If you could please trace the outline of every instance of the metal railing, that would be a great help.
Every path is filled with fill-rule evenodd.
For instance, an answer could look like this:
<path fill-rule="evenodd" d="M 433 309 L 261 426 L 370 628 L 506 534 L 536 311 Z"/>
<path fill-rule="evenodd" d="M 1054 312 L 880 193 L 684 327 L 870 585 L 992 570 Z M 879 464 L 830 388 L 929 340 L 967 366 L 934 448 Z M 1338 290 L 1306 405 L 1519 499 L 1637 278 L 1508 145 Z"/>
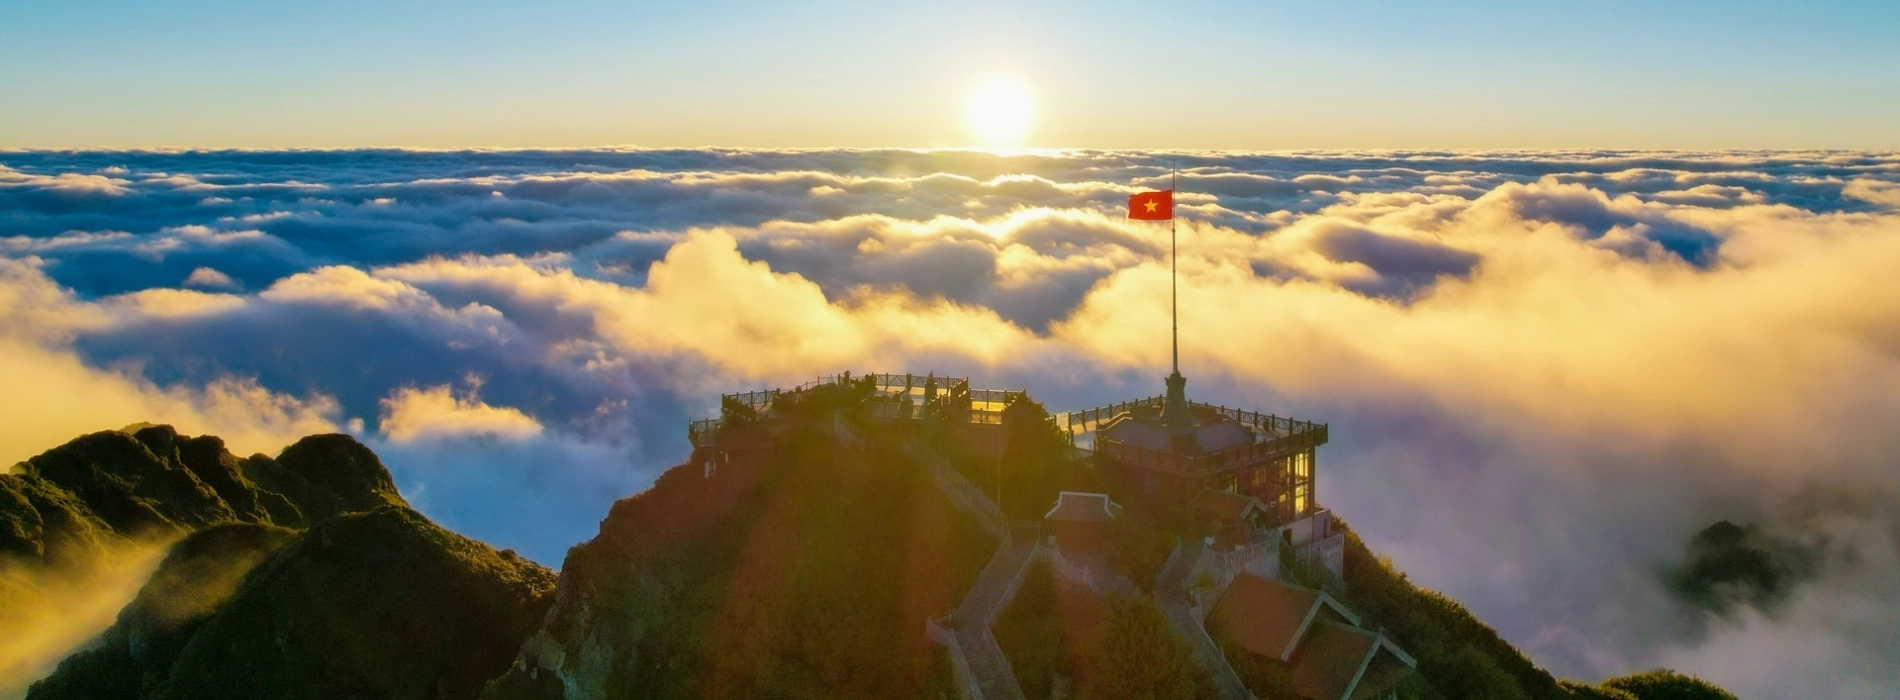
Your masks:
<path fill-rule="evenodd" d="M 718 434 L 724 422 L 720 419 L 693 420 L 689 424 L 689 438 L 694 447 L 708 447 L 716 444 Z"/>
<path fill-rule="evenodd" d="M 1209 567 L 1217 586 L 1247 571 L 1254 571 L 1260 575 L 1276 576 L 1280 542 L 1277 534 L 1225 552 L 1209 551 Z"/>
<path fill-rule="evenodd" d="M 953 674 L 956 679 L 961 699 L 979 699 L 984 697 L 968 659 L 954 632 L 944 624 L 949 619 L 946 617 L 927 620 L 927 634 L 933 641 L 946 647 L 951 657 Z"/>
<path fill-rule="evenodd" d="M 913 440 L 907 442 L 903 448 L 907 456 L 928 466 L 939 488 L 951 501 L 954 507 L 976 518 L 981 526 L 992 535 L 1001 538 L 1008 537 L 1008 523 L 998 506 L 978 488 L 952 466 L 949 461 L 936 451 Z"/>
<path fill-rule="evenodd" d="M 1293 418 L 1198 402 L 1189 401 L 1188 405 L 1192 408 L 1215 413 L 1241 424 L 1257 433 L 1278 436 L 1283 436 L 1325 428 L 1325 424 L 1318 424 Z M 1165 405 L 1166 397 L 1159 395 L 1140 399 L 1054 415 L 1059 426 L 1071 432 L 1092 430 L 1118 415 L 1143 409 L 1158 409 Z"/>
<path fill-rule="evenodd" d="M 1057 426 L 1068 432 L 1087 431 L 1094 430 L 1096 426 L 1122 413 L 1141 408 L 1159 408 L 1165 403 L 1165 396 L 1156 396 L 1055 415 Z"/>
<path fill-rule="evenodd" d="M 1196 477 L 1208 475 L 1230 467 L 1287 457 L 1316 447 L 1327 442 L 1327 425 L 1292 421 L 1305 429 L 1279 436 L 1268 436 L 1256 442 L 1210 453 L 1187 455 L 1154 449 L 1097 436 L 1095 451 L 1119 462 L 1157 469 L 1184 476 Z"/>
<path fill-rule="evenodd" d="M 1189 402 L 1190 406 L 1201 409 L 1216 412 L 1249 428 L 1258 433 L 1284 436 L 1302 432 L 1325 429 L 1326 425 L 1291 418 L 1196 402 Z"/>
<path fill-rule="evenodd" d="M 1329 588 L 1343 586 L 1342 571 L 1334 568 L 1337 563 L 1343 569 L 1345 539 L 1343 533 L 1334 533 L 1328 537 L 1311 542 L 1294 550 L 1294 561 L 1299 570 L 1308 574 L 1323 574 L 1326 580 L 1320 583 L 1322 588 Z"/>
<path fill-rule="evenodd" d="M 820 376 L 789 389 L 774 388 L 721 395 L 722 417 L 689 421 L 689 440 L 696 448 L 716 445 L 721 432 L 734 410 L 746 418 L 767 416 L 780 403 L 812 389 L 870 378 L 878 391 L 869 404 L 869 413 L 873 418 L 885 420 L 911 419 L 918 420 L 931 416 L 978 425 L 1001 425 L 1003 408 L 1013 400 L 1028 395 L 1023 389 L 979 389 L 969 387 L 969 378 L 933 375 L 871 373 L 866 375 L 837 374 Z M 934 383 L 934 391 L 926 387 Z"/>

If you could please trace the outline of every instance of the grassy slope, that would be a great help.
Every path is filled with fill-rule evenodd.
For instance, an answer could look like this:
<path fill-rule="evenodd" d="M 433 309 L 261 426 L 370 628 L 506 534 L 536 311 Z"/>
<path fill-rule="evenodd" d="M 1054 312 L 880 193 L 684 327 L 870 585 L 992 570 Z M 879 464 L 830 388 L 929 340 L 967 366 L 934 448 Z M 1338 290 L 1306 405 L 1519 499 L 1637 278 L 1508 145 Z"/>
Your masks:
<path fill-rule="evenodd" d="M 164 425 L 88 434 L 33 458 L 0 482 L 0 582 L 60 580 L 81 591 L 93 585 L 86 574 L 110 553 L 141 541 L 183 538 L 90 650 L 71 656 L 30 692 L 40 698 L 185 697 L 324 697 L 363 692 L 385 697 L 473 697 L 486 679 L 500 673 L 525 637 L 539 624 L 553 588 L 553 574 L 536 565 L 441 529 L 407 508 L 377 456 L 347 435 L 309 436 L 272 457 L 235 458 L 215 436 L 182 437 Z M 50 600 L 50 590 L 0 585 L 0 620 Z"/>
<path fill-rule="evenodd" d="M 1481 700 L 1487 698 L 1565 698 L 1555 679 L 1472 614 L 1460 603 L 1435 592 L 1419 588 L 1376 556 L 1344 522 L 1335 519 L 1336 526 L 1346 531 L 1346 603 L 1363 616 L 1366 627 L 1382 628 L 1419 661 L 1418 673 L 1400 688 L 1412 697 Z"/>
<path fill-rule="evenodd" d="M 896 436 L 869 435 L 867 451 L 841 450 L 820 429 L 794 433 L 782 447 L 733 458 L 709 480 L 699 464 L 671 469 L 648 491 L 616 504 L 595 539 L 569 552 L 558 601 L 545 633 L 524 648 L 525 667 L 497 680 L 489 697 L 558 697 L 557 669 L 582 688 L 612 697 L 921 697 L 941 689 L 940 653 L 924 635 L 925 620 L 953 608 L 996 544 L 938 493 L 926 470 L 895 449 Z"/>
<path fill-rule="evenodd" d="M 520 644 L 540 622 L 551 599 L 553 574 L 531 562 L 441 529 L 413 510 L 391 505 L 371 512 L 339 515 L 303 533 L 249 523 L 206 528 L 183 541 L 96 648 L 69 658 L 52 677 L 34 686 L 29 698 L 320 698 L 364 696 L 394 698 L 471 698 L 486 680 L 502 672 Z"/>

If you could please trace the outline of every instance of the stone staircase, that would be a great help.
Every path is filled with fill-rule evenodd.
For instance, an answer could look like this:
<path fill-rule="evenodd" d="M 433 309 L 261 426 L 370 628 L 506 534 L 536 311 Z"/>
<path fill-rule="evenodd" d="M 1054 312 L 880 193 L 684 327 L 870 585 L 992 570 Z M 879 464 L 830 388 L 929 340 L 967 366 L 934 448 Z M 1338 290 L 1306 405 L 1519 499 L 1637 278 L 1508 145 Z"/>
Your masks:
<path fill-rule="evenodd" d="M 1009 661 L 990 631 L 995 619 L 1015 595 L 1036 553 L 1040 527 L 1038 522 L 1005 522 L 993 503 L 957 475 L 941 457 L 914 444 L 905 446 L 912 457 L 931 463 L 939 487 L 952 501 L 1000 534 L 998 548 L 954 613 L 930 623 L 932 638 L 955 647 L 951 650 L 963 694 L 979 700 L 1021 700 L 1025 699 Z M 949 631 L 947 638 L 939 633 Z"/>
<path fill-rule="evenodd" d="M 983 700 L 1026 700 L 1024 695 L 1002 650 L 988 629 L 958 629 L 955 633 L 958 644 L 963 649 L 978 690 Z"/>
<path fill-rule="evenodd" d="M 1034 523 L 1011 523 L 1007 534 L 997 551 L 985 566 L 976 582 L 952 616 L 951 623 L 958 629 L 979 627 L 987 629 L 1005 604 L 1012 598 L 1035 552 L 1038 529 Z"/>
<path fill-rule="evenodd" d="M 1157 600 L 1178 635 L 1188 643 L 1195 659 L 1213 678 L 1217 690 L 1224 700 L 1253 700 L 1254 696 L 1244 685 L 1189 607 L 1189 578 L 1206 553 L 1205 543 L 1197 538 L 1182 541 L 1157 576 L 1154 592 Z"/>

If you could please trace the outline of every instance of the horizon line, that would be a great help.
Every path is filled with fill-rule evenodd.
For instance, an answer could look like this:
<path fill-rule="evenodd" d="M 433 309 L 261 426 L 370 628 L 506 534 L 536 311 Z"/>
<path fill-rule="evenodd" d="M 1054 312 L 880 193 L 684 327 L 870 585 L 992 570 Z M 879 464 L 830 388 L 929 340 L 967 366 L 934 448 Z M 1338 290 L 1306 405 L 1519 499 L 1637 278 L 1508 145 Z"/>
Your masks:
<path fill-rule="evenodd" d="M 631 144 L 605 144 L 585 146 L 401 146 L 379 145 L 336 146 L 204 146 L 163 144 L 147 146 L 0 146 L 0 154 L 45 153 L 146 153 L 159 154 L 304 152 L 310 153 L 391 152 L 446 153 L 508 153 L 717 151 L 738 152 L 952 152 L 1012 156 L 1054 155 L 1072 153 L 1206 154 L 1319 154 L 1342 153 L 1412 154 L 1429 153 L 1466 154 L 1521 153 L 1574 154 L 1591 153 L 1628 154 L 1653 153 L 1700 154 L 1827 153 L 1900 154 L 1900 148 L 1844 147 L 1634 147 L 1550 146 L 1450 147 L 1363 147 L 1253 148 L 1138 148 L 1078 146 L 1049 147 L 915 146 L 754 146 L 732 145 L 658 146 Z"/>

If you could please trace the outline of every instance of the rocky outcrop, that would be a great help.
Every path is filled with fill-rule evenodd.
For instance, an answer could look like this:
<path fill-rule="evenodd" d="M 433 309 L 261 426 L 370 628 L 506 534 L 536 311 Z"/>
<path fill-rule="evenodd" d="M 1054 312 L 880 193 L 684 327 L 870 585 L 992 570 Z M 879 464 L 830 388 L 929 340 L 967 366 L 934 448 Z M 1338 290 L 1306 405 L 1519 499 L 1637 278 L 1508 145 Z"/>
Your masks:
<path fill-rule="evenodd" d="M 545 616 L 555 576 L 543 567 L 444 530 L 403 506 L 388 506 L 328 519 L 303 532 L 252 524 L 227 524 L 202 530 L 180 542 L 135 600 L 92 648 L 66 659 L 52 676 L 32 686 L 31 699 L 95 698 L 160 699 L 387 697 L 473 698 L 486 680 L 500 674 Z"/>
<path fill-rule="evenodd" d="M 345 434 L 306 436 L 274 457 L 232 455 L 217 436 L 181 436 L 168 426 L 143 425 L 86 435 L 34 457 L 0 478 L 0 585 L 0 629 L 57 599 L 58 590 L 84 591 L 94 586 L 89 570 L 117 553 L 177 542 L 116 619 L 101 617 L 86 632 L 106 630 L 28 691 L 31 698 L 475 697 L 485 681 L 502 673 L 530 633 L 538 628 L 552 599 L 554 574 L 541 566 L 442 529 L 408 507 L 375 453 Z"/>
<path fill-rule="evenodd" d="M 260 454 L 238 459 L 214 436 L 182 437 L 169 426 L 144 425 L 86 435 L 27 460 L 0 478 L 0 557 L 15 565 L 61 566 L 82 565 L 112 543 L 174 538 L 211 525 L 238 522 L 301 528 L 341 513 L 364 511 L 386 505 L 406 505 L 385 468 L 371 451 L 347 435 L 310 435 L 285 449 L 276 460 Z"/>

